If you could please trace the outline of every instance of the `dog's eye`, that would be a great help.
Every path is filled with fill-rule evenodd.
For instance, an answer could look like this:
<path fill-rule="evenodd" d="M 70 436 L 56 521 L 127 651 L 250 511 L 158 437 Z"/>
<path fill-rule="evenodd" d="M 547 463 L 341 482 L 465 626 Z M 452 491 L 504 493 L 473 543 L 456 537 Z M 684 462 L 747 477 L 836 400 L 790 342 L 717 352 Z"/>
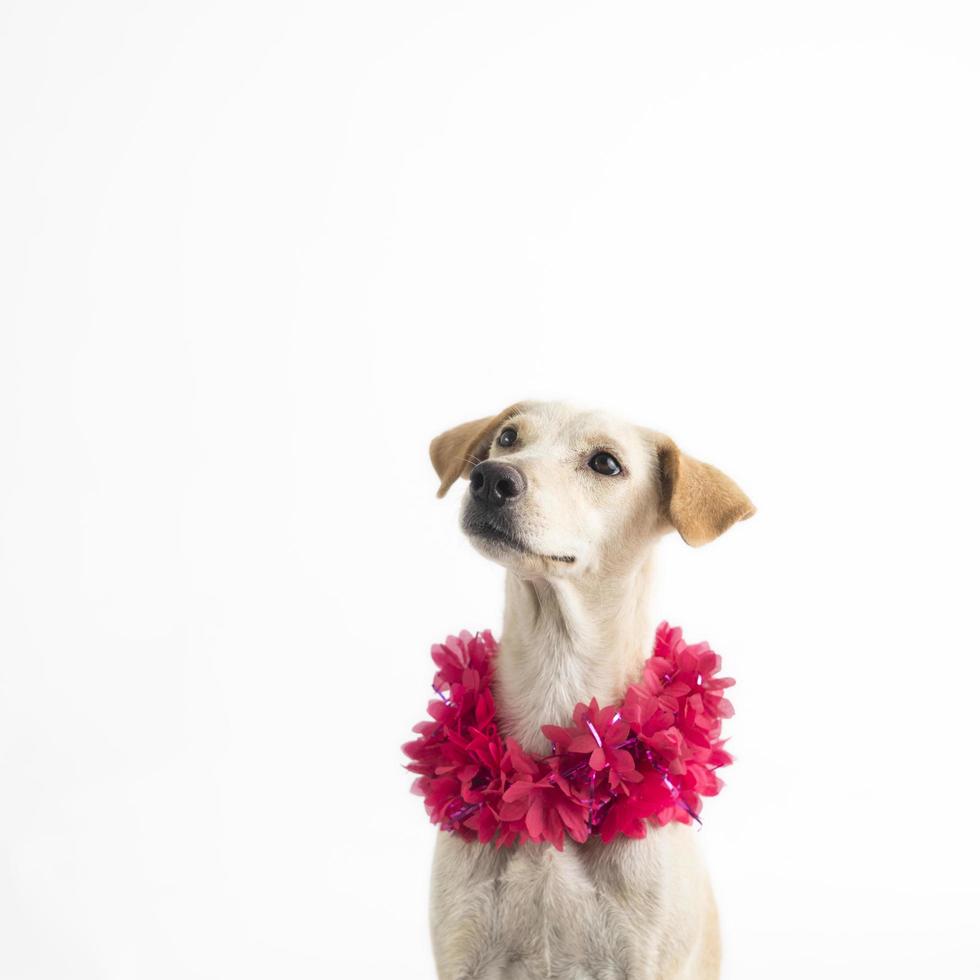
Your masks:
<path fill-rule="evenodd" d="M 605 476 L 615 476 L 622 472 L 619 462 L 612 455 L 607 452 L 598 452 L 589 459 L 589 466 L 596 472 Z"/>
<path fill-rule="evenodd" d="M 498 438 L 498 444 L 502 447 L 508 447 L 514 444 L 517 438 L 517 433 L 515 429 L 511 427 L 503 429 Z"/>

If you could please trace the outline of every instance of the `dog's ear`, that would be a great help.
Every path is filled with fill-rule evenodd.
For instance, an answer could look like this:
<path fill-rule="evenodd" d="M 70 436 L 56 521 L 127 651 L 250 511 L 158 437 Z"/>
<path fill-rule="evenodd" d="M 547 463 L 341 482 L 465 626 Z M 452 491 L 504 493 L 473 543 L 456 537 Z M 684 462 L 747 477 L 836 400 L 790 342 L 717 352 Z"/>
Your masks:
<path fill-rule="evenodd" d="M 756 509 L 747 496 L 731 478 L 716 468 L 681 452 L 672 440 L 660 434 L 652 434 L 657 460 L 660 485 L 660 516 L 675 528 L 686 543 L 692 546 L 699 546 L 714 540 L 736 522 L 752 517 Z"/>
<path fill-rule="evenodd" d="M 515 404 L 496 415 L 464 423 L 443 433 L 432 440 L 429 451 L 432 464 L 441 482 L 437 495 L 441 499 L 458 478 L 468 476 L 474 465 L 486 459 L 496 430 L 503 422 L 520 413 L 521 404 Z"/>

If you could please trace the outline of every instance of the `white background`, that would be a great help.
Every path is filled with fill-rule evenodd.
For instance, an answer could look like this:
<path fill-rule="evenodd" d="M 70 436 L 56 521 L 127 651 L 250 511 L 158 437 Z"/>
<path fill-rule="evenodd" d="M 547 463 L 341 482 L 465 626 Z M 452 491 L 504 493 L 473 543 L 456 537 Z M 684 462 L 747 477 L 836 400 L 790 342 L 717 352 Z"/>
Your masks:
<path fill-rule="evenodd" d="M 759 516 L 699 552 L 672 538 L 663 544 L 655 612 L 714 644 L 737 679 L 728 789 L 706 805 L 703 838 L 722 909 L 728 978 L 974 977 L 980 972 L 976 754 L 977 643 L 977 274 L 980 257 L 980 29 L 973 4 L 875 2 L 658 4 L 550 2 L 4 2 L 0 14 L 0 969 L 2 978 L 432 978 L 427 931 L 427 874 L 434 837 L 398 752 L 428 700 L 429 644 L 451 631 L 500 626 L 502 573 L 469 550 L 455 526 L 459 493 L 438 503 L 426 445 L 441 430 L 524 397 L 563 397 L 657 427 L 736 477 L 755 500 Z"/>

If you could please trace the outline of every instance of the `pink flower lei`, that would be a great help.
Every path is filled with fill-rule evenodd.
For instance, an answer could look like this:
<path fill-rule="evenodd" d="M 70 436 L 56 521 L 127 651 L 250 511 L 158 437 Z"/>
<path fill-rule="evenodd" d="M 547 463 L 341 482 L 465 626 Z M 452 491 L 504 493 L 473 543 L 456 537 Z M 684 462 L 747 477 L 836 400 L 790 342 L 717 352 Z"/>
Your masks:
<path fill-rule="evenodd" d="M 549 842 L 561 851 L 566 834 L 580 844 L 593 834 L 608 843 L 618 835 L 644 838 L 649 823 L 698 822 L 702 796 L 716 796 L 723 784 L 714 771 L 732 761 L 720 738 L 722 721 L 734 712 L 723 692 L 735 682 L 717 675 L 722 662 L 706 643 L 686 645 L 681 630 L 662 623 L 657 629 L 654 648 L 639 682 L 628 687 L 623 704 L 600 708 L 595 700 L 576 706 L 570 727 L 542 726 L 542 732 L 552 743 L 552 754 L 540 758 L 524 751 L 516 741 L 499 735 L 491 686 L 496 642 L 488 630 L 474 636 L 465 632 L 431 648 L 437 671 L 432 685 L 439 697 L 428 704 L 430 718 L 413 727 L 419 737 L 402 748 L 411 761 L 406 768 L 418 775 L 412 790 L 423 797 L 431 822 L 464 838 L 502 846 L 517 842 Z"/>

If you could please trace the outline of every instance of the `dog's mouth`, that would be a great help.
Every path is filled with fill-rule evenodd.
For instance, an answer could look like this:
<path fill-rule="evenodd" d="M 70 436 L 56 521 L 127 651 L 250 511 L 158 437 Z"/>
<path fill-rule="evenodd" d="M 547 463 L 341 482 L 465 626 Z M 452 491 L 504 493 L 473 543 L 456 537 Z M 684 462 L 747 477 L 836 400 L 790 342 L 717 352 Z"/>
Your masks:
<path fill-rule="evenodd" d="M 472 535 L 505 546 L 511 550 L 530 555 L 534 554 L 521 540 L 507 531 L 485 520 L 466 521 L 465 530 Z"/>
<path fill-rule="evenodd" d="M 521 540 L 509 532 L 484 519 L 482 520 L 467 520 L 463 526 L 466 533 L 484 540 L 489 541 L 515 552 L 532 557 L 537 557 L 561 563 L 570 564 L 575 562 L 575 557 L 570 555 L 542 555 L 532 550 Z"/>

